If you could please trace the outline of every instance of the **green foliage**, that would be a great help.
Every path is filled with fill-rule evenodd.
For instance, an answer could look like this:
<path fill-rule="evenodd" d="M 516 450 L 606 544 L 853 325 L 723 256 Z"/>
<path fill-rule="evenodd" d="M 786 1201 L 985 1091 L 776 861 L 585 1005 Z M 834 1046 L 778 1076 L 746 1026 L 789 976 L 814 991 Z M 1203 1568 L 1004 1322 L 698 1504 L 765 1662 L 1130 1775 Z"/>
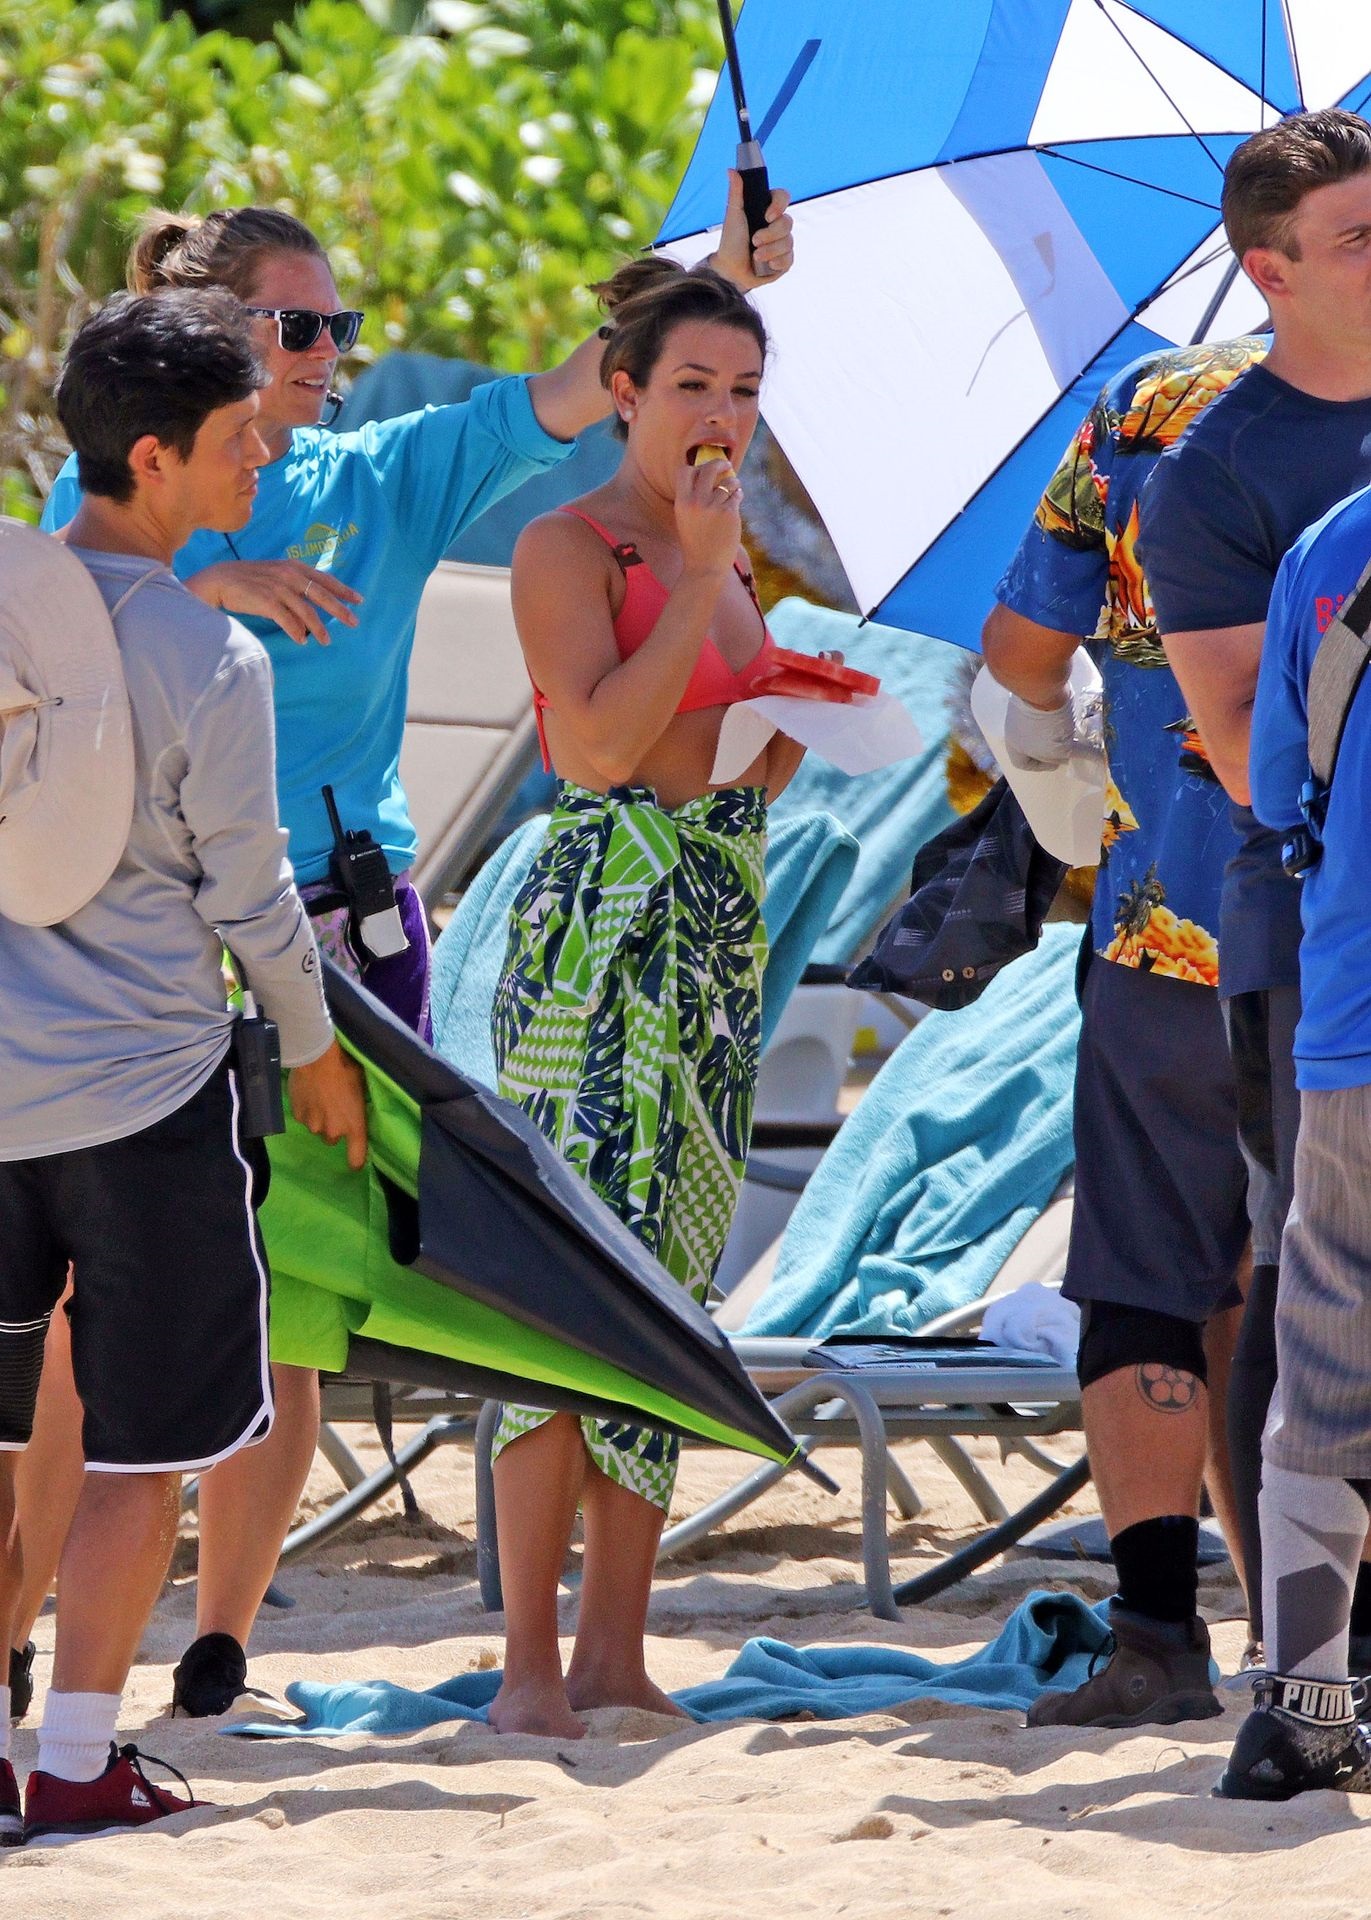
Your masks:
<path fill-rule="evenodd" d="M 262 42 L 219 29 L 198 34 L 190 16 L 147 0 L 4 0 L 0 22 L 0 509 L 13 510 L 23 490 L 43 492 L 62 447 L 51 417 L 51 386 L 64 340 L 92 305 L 122 283 L 124 256 L 140 213 L 157 204 L 196 210 L 258 201 L 287 208 L 309 223 L 329 250 L 344 302 L 368 310 L 359 358 L 400 346 L 468 357 L 507 369 L 538 369 L 559 359 L 594 321 L 587 285 L 652 236 L 687 159 L 719 60 L 715 0 L 311 0 Z"/>

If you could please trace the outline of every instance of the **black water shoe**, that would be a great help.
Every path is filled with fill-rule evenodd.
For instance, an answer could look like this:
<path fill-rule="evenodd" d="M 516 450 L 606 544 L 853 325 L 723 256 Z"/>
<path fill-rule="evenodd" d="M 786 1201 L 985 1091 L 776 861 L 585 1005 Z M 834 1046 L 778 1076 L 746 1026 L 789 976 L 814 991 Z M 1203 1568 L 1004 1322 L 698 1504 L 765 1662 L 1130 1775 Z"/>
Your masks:
<path fill-rule="evenodd" d="M 11 1648 L 9 1656 L 8 1682 L 11 1696 L 10 1711 L 11 1723 L 18 1723 L 24 1719 L 32 1703 L 34 1690 L 32 1670 L 36 1647 L 30 1639 L 22 1649 Z"/>
<path fill-rule="evenodd" d="M 247 1663 L 243 1647 L 231 1636 L 224 1633 L 213 1633 L 197 1639 L 187 1648 L 173 1674 L 173 1712 L 192 1717 L 210 1717 L 225 1713 L 246 1689 Z"/>

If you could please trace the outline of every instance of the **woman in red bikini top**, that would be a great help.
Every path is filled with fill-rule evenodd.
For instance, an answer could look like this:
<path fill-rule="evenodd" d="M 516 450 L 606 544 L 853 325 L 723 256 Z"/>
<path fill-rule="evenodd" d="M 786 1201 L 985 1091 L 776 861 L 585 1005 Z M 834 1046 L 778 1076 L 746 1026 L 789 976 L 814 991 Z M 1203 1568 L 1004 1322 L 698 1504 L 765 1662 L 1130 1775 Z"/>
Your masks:
<path fill-rule="evenodd" d="M 732 1220 L 748 1143 L 760 1042 L 766 801 L 791 779 L 803 750 L 778 733 L 735 784 L 715 790 L 710 778 L 724 712 L 748 695 L 773 654 L 740 546 L 738 470 L 755 428 L 766 338 L 756 310 L 715 273 L 660 261 L 631 263 L 600 291 L 614 317 L 601 367 L 627 448 L 609 483 L 527 528 L 513 556 L 513 598 L 547 754 L 561 779 L 546 839 L 510 909 L 509 941 L 491 1027 L 500 1082 L 685 1291 L 703 1300 Z M 657 1542 L 672 1495 L 678 1441 L 632 1421 L 506 1406 L 492 1449 L 507 1633 L 504 1681 L 489 1711 L 496 1730 L 576 1736 L 582 1711 L 610 1704 L 679 1712 L 644 1672 L 643 1632 Z M 585 1515 L 585 1574 L 575 1650 L 563 1677 L 557 1635 L 556 1582 L 578 1501 Z"/>
<path fill-rule="evenodd" d="M 739 470 L 756 426 L 765 336 L 755 311 L 740 298 L 729 320 L 684 319 L 666 331 L 611 327 L 602 370 L 627 444 L 623 463 L 608 484 L 528 526 L 515 551 L 512 584 L 514 611 L 532 682 L 545 764 L 574 785 L 603 792 L 624 785 L 649 787 L 667 809 L 706 793 L 726 706 L 749 697 L 775 651 L 758 606 L 741 538 Z M 775 797 L 793 776 L 804 751 L 779 733 L 738 782 Z M 650 272 L 673 271 L 661 261 L 633 264 Z"/>

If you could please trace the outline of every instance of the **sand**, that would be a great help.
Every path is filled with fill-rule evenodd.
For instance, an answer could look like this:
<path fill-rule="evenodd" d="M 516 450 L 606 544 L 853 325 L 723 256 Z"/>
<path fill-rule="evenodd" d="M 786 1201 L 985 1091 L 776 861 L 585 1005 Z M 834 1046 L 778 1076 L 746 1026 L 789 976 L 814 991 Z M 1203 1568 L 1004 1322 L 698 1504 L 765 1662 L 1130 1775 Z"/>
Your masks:
<path fill-rule="evenodd" d="M 171 1669 L 193 1621 L 193 1545 L 186 1540 L 131 1682 L 120 1734 L 177 1763 L 217 1805 L 139 1834 L 36 1846 L 0 1857 L 0 1915 L 26 1920 L 111 1914 L 121 1920 L 448 1920 L 640 1920 L 733 1920 L 733 1916 L 1003 1916 L 1003 1920 L 1172 1920 L 1179 1914 L 1364 1915 L 1371 1878 L 1371 1802 L 1319 1793 L 1277 1809 L 1216 1803 L 1209 1794 L 1243 1708 L 1243 1693 L 1227 1692 L 1224 1718 L 1162 1733 L 1026 1732 L 1015 1715 L 925 1704 L 845 1722 L 684 1726 L 640 1713 L 599 1712 L 583 1743 L 501 1738 L 477 1726 L 450 1726 L 402 1739 L 246 1742 L 166 1715 Z M 651 1668 L 669 1688 L 720 1674 L 747 1637 L 762 1633 L 799 1643 L 882 1642 L 949 1657 L 981 1645 L 1034 1585 L 1066 1584 L 1059 1562 L 1009 1560 L 894 1625 L 858 1609 L 859 1533 L 855 1456 L 832 1456 L 844 1482 L 839 1498 L 792 1481 L 660 1575 L 650 1621 Z M 296 1608 L 264 1616 L 252 1646 L 252 1680 L 277 1692 L 291 1679 L 384 1678 L 421 1685 L 499 1659 L 499 1619 L 482 1613 L 476 1588 L 471 1455 L 455 1448 L 427 1462 L 415 1481 L 427 1518 L 409 1527 L 394 1512 L 365 1523 L 284 1578 Z M 915 1572 L 971 1526 L 966 1498 L 924 1448 L 899 1450 L 927 1503 L 921 1518 L 892 1527 L 899 1575 Z M 1229 1671 L 1243 1645 L 1235 1587 L 1227 1576 L 1205 1582 L 1200 1598 Z M 677 1502 L 685 1512 L 729 1482 L 735 1457 L 690 1453 Z M 1107 1591 L 1104 1571 L 1083 1563 L 1066 1571 L 1089 1598 Z M 20 1774 L 34 1761 L 34 1715 L 15 1740 Z M 51 1616 L 39 1622 L 39 1688 L 47 1683 Z M 1013 1487 L 1040 1484 L 1018 1461 L 996 1478 Z"/>

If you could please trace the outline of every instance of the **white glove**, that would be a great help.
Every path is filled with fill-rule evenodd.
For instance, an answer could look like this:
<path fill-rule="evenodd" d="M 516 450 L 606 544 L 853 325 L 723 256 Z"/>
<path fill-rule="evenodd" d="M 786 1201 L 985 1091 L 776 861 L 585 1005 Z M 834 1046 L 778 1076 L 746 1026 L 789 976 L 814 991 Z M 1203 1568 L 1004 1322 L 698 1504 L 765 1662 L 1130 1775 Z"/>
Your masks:
<path fill-rule="evenodd" d="M 1045 710 L 1034 706 L 1015 695 L 1010 695 L 1004 725 L 1005 749 L 1010 763 L 1019 771 L 1047 772 L 1065 765 L 1071 756 L 1075 735 L 1075 714 L 1070 696 L 1059 708 Z"/>

